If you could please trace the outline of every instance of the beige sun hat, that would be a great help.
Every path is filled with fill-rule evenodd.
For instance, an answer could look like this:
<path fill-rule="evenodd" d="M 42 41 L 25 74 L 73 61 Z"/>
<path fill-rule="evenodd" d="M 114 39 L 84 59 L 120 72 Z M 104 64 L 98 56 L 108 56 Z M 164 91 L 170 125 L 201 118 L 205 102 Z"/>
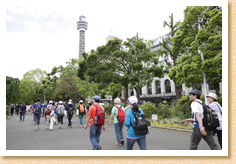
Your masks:
<path fill-rule="evenodd" d="M 217 95 L 214 93 L 210 92 L 206 97 L 211 97 L 215 99 L 216 101 L 217 99 Z"/>
<path fill-rule="evenodd" d="M 116 98 L 114 101 L 115 104 L 121 104 L 121 102 L 120 98 Z"/>

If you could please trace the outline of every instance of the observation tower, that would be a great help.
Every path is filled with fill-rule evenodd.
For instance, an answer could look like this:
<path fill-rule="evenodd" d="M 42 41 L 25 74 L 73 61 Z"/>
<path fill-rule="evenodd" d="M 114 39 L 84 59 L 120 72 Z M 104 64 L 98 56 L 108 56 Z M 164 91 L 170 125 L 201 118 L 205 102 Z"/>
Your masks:
<path fill-rule="evenodd" d="M 79 21 L 77 23 L 77 30 L 79 30 L 79 58 L 82 57 L 82 54 L 85 50 L 85 31 L 87 30 L 87 26 L 88 24 L 85 20 L 85 15 L 84 17 L 83 15 L 79 17 Z"/>

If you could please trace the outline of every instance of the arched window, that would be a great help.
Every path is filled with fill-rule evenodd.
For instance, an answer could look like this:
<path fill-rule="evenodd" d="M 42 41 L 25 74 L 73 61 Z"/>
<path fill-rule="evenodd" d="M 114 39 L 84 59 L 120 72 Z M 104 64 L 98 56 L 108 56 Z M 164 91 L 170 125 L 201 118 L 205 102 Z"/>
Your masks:
<path fill-rule="evenodd" d="M 152 86 L 150 83 L 148 84 L 147 85 L 148 94 L 152 94 Z"/>
<path fill-rule="evenodd" d="M 165 80 L 165 87 L 166 93 L 171 93 L 171 87 L 170 80 L 166 79 L 168 80 Z"/>
<path fill-rule="evenodd" d="M 156 94 L 162 93 L 161 92 L 161 84 L 160 83 L 156 83 Z"/>

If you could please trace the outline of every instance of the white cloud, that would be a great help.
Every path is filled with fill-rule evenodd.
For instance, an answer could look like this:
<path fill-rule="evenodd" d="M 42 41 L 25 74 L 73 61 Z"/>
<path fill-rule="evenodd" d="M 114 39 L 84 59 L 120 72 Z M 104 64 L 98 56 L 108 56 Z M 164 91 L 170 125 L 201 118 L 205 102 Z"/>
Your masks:
<path fill-rule="evenodd" d="M 6 21 L 17 21 L 17 20 L 8 15 L 6 15 Z"/>

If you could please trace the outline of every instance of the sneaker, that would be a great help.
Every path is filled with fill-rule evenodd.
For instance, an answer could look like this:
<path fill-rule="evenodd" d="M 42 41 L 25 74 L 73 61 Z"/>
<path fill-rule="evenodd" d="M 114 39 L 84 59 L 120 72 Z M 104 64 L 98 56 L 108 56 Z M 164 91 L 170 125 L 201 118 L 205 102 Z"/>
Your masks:
<path fill-rule="evenodd" d="M 121 143 L 123 146 L 124 142 L 124 139 L 121 139 Z"/>
<path fill-rule="evenodd" d="M 49 129 L 46 125 L 46 129 L 48 130 Z"/>
<path fill-rule="evenodd" d="M 96 149 L 98 150 L 102 150 L 102 147 L 100 146 Z"/>
<path fill-rule="evenodd" d="M 84 127 L 82 126 L 84 125 L 80 125 L 80 128 Z"/>
<path fill-rule="evenodd" d="M 24 122 L 24 119 L 23 120 Z"/>
<path fill-rule="evenodd" d="M 118 146 L 122 146 L 122 143 L 120 142 L 118 143 L 117 141 L 116 145 Z"/>
<path fill-rule="evenodd" d="M 52 129 L 49 130 L 52 131 Z"/>
<path fill-rule="evenodd" d="M 35 131 L 38 131 L 38 128 L 36 128 Z"/>
<path fill-rule="evenodd" d="M 72 126 L 69 127 L 72 128 Z"/>

